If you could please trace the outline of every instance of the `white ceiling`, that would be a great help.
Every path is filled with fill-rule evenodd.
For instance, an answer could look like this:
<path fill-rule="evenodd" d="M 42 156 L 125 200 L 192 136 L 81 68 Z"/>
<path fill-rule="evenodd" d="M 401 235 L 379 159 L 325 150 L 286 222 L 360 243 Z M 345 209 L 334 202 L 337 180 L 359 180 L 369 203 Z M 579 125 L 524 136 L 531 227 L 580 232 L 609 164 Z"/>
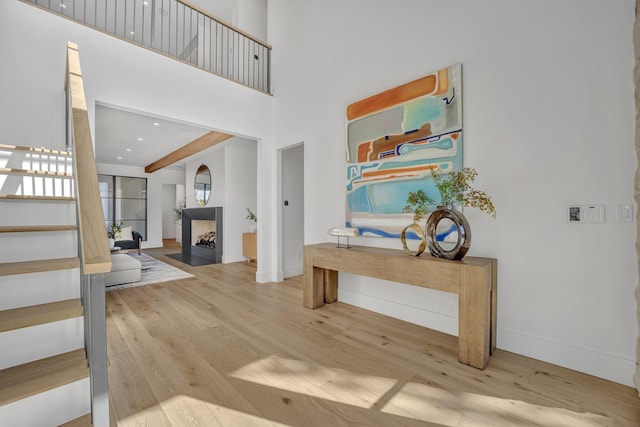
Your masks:
<path fill-rule="evenodd" d="M 103 163 L 142 167 L 146 166 L 209 132 L 210 130 L 190 124 L 142 113 L 128 111 L 110 106 L 96 105 L 95 118 L 95 139 L 96 159 L 97 163 Z M 184 168 L 184 160 L 173 165 L 173 168 Z"/>

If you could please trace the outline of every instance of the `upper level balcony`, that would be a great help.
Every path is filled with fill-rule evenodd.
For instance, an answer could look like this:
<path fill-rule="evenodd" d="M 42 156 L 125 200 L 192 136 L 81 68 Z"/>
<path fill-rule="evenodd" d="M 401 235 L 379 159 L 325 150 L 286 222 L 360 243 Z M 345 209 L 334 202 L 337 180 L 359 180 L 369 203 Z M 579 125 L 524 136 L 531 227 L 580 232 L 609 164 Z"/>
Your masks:
<path fill-rule="evenodd" d="M 196 7 L 177 0 L 22 0 L 103 32 L 171 57 L 222 77 L 270 95 L 270 56 L 271 46 L 246 33 L 223 22 Z"/>

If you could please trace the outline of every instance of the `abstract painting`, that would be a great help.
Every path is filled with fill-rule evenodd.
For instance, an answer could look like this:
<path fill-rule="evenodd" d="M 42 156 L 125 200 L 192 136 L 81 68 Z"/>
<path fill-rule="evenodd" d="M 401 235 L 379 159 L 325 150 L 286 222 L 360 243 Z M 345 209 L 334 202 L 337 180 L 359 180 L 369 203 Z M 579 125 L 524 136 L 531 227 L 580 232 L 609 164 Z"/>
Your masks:
<path fill-rule="evenodd" d="M 402 230 L 412 222 L 413 214 L 402 212 L 409 192 L 423 189 L 434 201 L 441 198 L 433 182 L 431 171 L 442 172 L 462 170 L 462 91 L 461 64 L 456 64 L 418 79 L 351 104 L 347 108 L 347 181 L 346 226 L 358 229 L 362 236 L 399 237 Z"/>

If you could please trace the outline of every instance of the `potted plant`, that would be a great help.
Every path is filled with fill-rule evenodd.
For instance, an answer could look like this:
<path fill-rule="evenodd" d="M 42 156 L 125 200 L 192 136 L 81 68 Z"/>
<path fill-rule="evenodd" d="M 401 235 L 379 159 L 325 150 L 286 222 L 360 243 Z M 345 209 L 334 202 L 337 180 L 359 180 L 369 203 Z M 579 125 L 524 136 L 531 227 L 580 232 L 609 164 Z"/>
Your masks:
<path fill-rule="evenodd" d="M 493 203 L 486 192 L 473 189 L 471 184 L 477 176 L 477 170 L 467 167 L 459 171 L 454 171 L 443 174 L 438 174 L 432 171 L 433 180 L 440 193 L 441 198 L 439 206 L 428 218 L 425 230 L 427 245 L 432 255 L 438 257 L 453 260 L 461 260 L 466 254 L 471 244 L 471 230 L 467 218 L 459 211 L 455 209 L 456 205 L 476 208 L 490 215 L 495 219 L 496 213 Z M 450 248 L 443 248 L 439 242 L 444 240 L 448 235 L 455 236 L 455 244 Z M 442 222 L 444 227 L 438 226 Z"/>
<path fill-rule="evenodd" d="M 420 255 L 421 251 L 414 253 L 406 249 L 405 234 L 408 228 L 412 228 L 420 238 L 425 240 L 431 254 L 436 257 L 459 260 L 463 258 L 470 247 L 471 239 L 471 229 L 465 216 L 454 207 L 458 205 L 476 208 L 496 218 L 496 212 L 493 203 L 486 192 L 473 189 L 471 184 L 477 176 L 477 170 L 467 167 L 462 170 L 439 174 L 432 170 L 431 174 L 435 185 L 441 195 L 439 203 L 430 198 L 422 189 L 409 193 L 407 197 L 407 205 L 403 208 L 403 212 L 413 212 L 415 224 L 427 213 L 427 206 L 432 205 L 438 207 L 429 216 L 423 233 L 418 233 L 414 224 L 406 228 L 401 235 L 401 240 L 406 251 L 412 255 Z M 450 249 L 444 249 L 439 242 L 444 240 L 448 236 L 456 236 L 456 244 Z"/>
<path fill-rule="evenodd" d="M 252 212 L 249 208 L 246 208 L 248 213 L 245 219 L 252 221 L 254 224 L 251 229 L 251 232 L 254 233 L 256 232 L 257 220 L 258 220 L 256 214 Z"/>
<path fill-rule="evenodd" d="M 107 234 L 109 241 L 110 248 L 113 248 L 115 244 L 115 241 L 119 240 L 121 236 L 122 229 L 124 225 L 124 224 L 121 220 L 119 223 L 115 223 L 111 224 L 107 227 Z"/>
<path fill-rule="evenodd" d="M 173 220 L 175 224 L 179 224 L 181 222 L 182 218 L 182 211 L 186 206 L 186 202 L 187 201 L 183 200 L 172 210 L 174 211 Z"/>

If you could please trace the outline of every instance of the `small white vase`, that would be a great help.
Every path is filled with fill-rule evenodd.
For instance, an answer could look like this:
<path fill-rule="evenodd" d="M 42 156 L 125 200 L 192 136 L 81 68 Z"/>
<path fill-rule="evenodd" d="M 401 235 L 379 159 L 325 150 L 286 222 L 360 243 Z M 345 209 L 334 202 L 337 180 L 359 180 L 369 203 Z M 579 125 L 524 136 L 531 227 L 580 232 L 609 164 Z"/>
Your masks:
<path fill-rule="evenodd" d="M 114 247 L 115 245 L 115 240 L 111 238 L 108 238 L 109 243 L 109 247 L 110 249 Z"/>

